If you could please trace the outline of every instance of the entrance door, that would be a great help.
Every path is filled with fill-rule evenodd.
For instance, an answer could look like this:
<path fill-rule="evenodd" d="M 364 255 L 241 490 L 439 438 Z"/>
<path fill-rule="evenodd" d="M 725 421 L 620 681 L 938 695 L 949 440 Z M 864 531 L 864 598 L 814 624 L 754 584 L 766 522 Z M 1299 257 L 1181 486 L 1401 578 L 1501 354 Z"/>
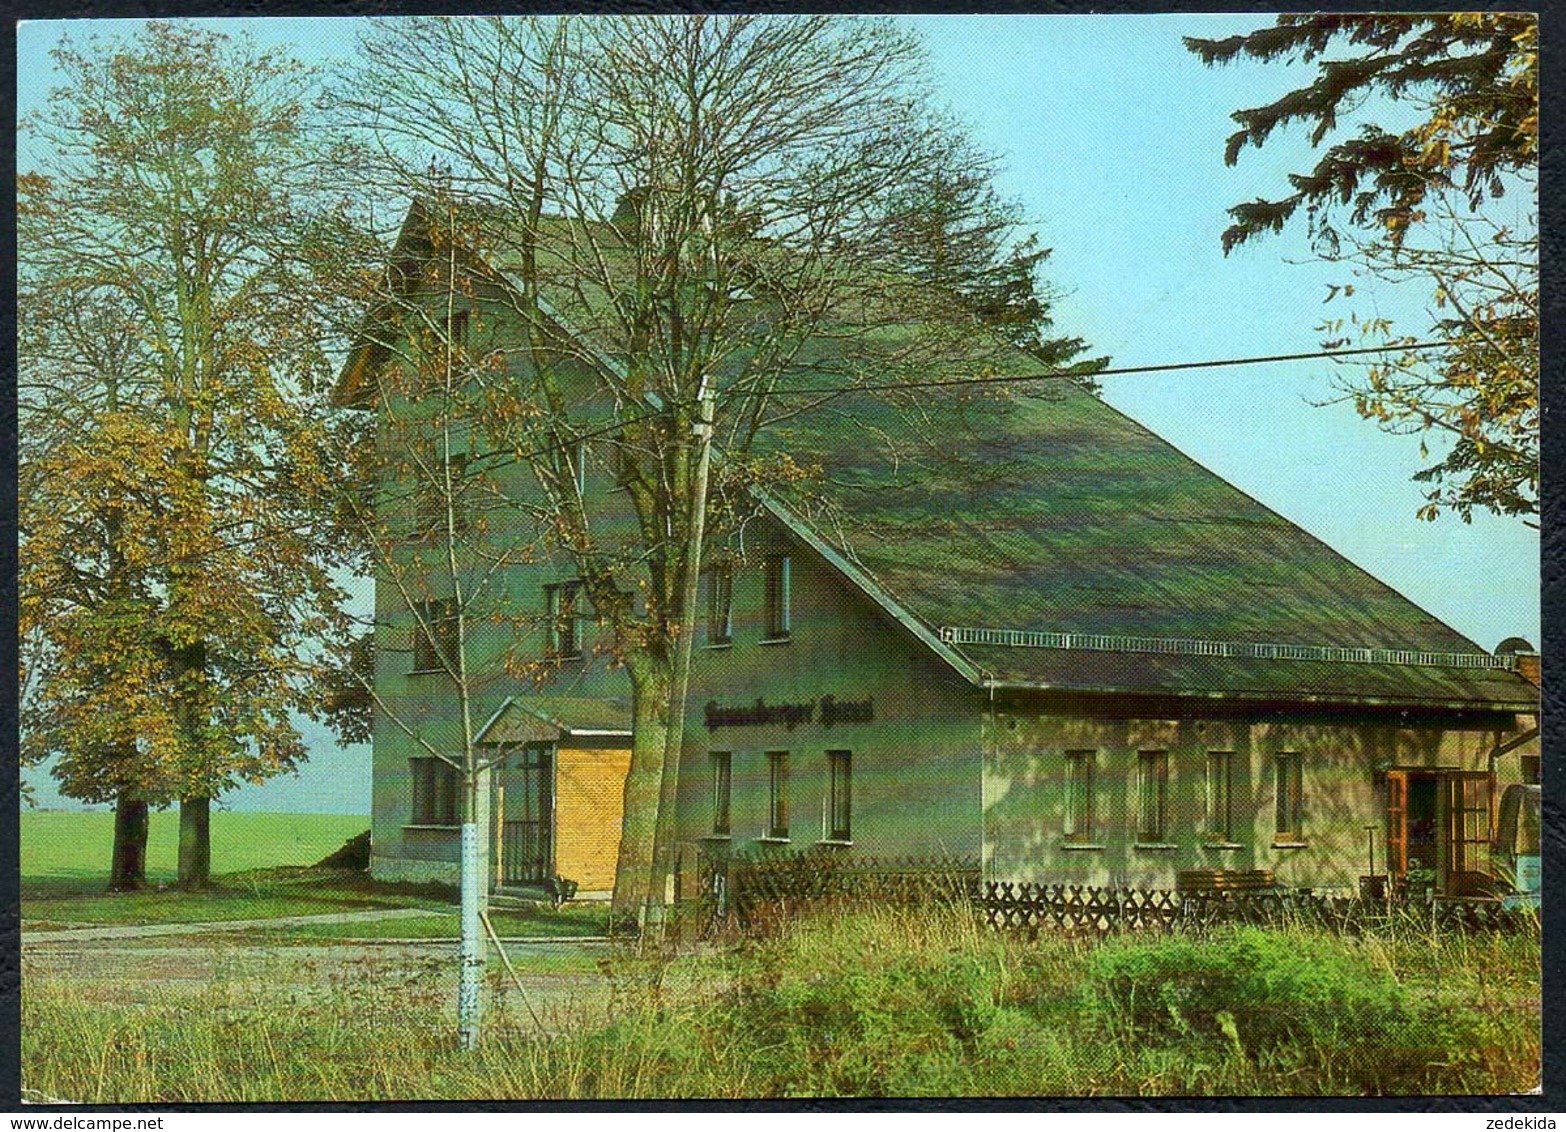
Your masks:
<path fill-rule="evenodd" d="M 1488 869 L 1489 848 L 1492 838 L 1492 784 L 1490 775 L 1482 772 L 1445 775 L 1443 785 L 1446 791 L 1446 834 L 1450 851 L 1447 859 L 1443 889 L 1450 895 L 1478 895 L 1492 890 Z"/>
<path fill-rule="evenodd" d="M 1395 886 L 1404 891 L 1460 895 L 1482 890 L 1487 880 L 1488 849 L 1492 823 L 1492 779 L 1487 772 L 1393 770 L 1387 774 L 1387 865 Z"/>
<path fill-rule="evenodd" d="M 553 766 L 553 746 L 546 744 L 529 744 L 507 760 L 503 783 L 505 787 L 501 874 L 504 884 L 539 885 L 553 872 Z"/>

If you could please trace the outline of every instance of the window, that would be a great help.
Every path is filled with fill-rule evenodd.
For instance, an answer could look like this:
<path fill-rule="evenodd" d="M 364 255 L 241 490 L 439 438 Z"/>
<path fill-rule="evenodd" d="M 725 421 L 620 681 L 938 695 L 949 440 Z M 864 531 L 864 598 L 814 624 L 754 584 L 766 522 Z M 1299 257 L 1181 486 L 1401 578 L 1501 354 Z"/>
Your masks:
<path fill-rule="evenodd" d="M 1524 784 L 1537 785 L 1541 783 L 1541 757 L 1536 754 L 1533 755 L 1524 755 L 1520 757 L 1521 780 Z"/>
<path fill-rule="evenodd" d="M 791 631 L 791 558 L 786 555 L 776 555 L 767 559 L 765 583 L 765 619 L 767 639 L 779 640 L 789 638 Z"/>
<path fill-rule="evenodd" d="M 707 573 L 707 641 L 709 645 L 725 645 L 731 643 L 732 625 L 732 569 L 726 564 L 712 566 Z"/>
<path fill-rule="evenodd" d="M 579 499 L 584 495 L 586 482 L 587 442 L 580 439 L 564 439 L 556 450 L 555 469 L 561 491 L 565 493 L 574 491 L 575 496 Z"/>
<path fill-rule="evenodd" d="M 711 775 L 713 811 L 712 833 L 716 835 L 728 835 L 730 830 L 731 772 L 731 752 L 709 752 Z"/>
<path fill-rule="evenodd" d="M 580 583 L 575 581 L 544 586 L 546 605 L 546 655 L 556 659 L 576 659 L 582 656 L 581 609 Z"/>
<path fill-rule="evenodd" d="M 458 633 L 457 606 L 455 598 L 444 598 L 418 603 L 413 644 L 413 672 L 439 671 L 455 662 L 460 643 Z"/>
<path fill-rule="evenodd" d="M 450 312 L 447 316 L 445 330 L 445 341 L 455 355 L 459 355 L 467 348 L 470 317 L 470 312 L 465 309 L 458 309 Z"/>
<path fill-rule="evenodd" d="M 1302 756 L 1297 752 L 1283 752 L 1278 755 L 1275 768 L 1276 818 L 1276 839 L 1280 841 L 1303 841 Z"/>
<path fill-rule="evenodd" d="M 846 750 L 827 751 L 829 777 L 827 837 L 831 840 L 846 841 L 851 840 L 851 752 Z"/>
<path fill-rule="evenodd" d="M 1207 798 L 1207 824 L 1206 833 L 1208 841 L 1227 843 L 1233 841 L 1232 792 L 1232 775 L 1233 751 L 1210 751 L 1207 755 L 1206 786 Z"/>
<path fill-rule="evenodd" d="M 769 804 L 766 837 L 786 840 L 788 834 L 788 752 L 782 751 L 767 752 L 769 779 Z"/>
<path fill-rule="evenodd" d="M 444 482 L 445 470 L 437 457 L 430 467 L 428 475 L 422 479 L 415 501 L 416 538 L 438 538 L 445 533 L 447 496 Z M 455 532 L 460 534 L 467 530 L 467 516 L 462 497 L 468 470 L 469 456 L 464 453 L 451 453 L 450 464 L 451 499 Z"/>
<path fill-rule="evenodd" d="M 1066 841 L 1070 843 L 1087 844 L 1094 840 L 1094 777 L 1096 752 L 1088 750 L 1066 752 L 1068 782 L 1067 787 Z"/>
<path fill-rule="evenodd" d="M 1164 842 L 1166 834 L 1167 754 L 1162 751 L 1141 751 L 1138 758 L 1137 807 L 1137 838 L 1138 842 L 1154 844 Z"/>
<path fill-rule="evenodd" d="M 454 766 L 438 758 L 410 758 L 412 785 L 412 807 L 410 825 L 453 826 L 460 824 L 460 775 Z"/>

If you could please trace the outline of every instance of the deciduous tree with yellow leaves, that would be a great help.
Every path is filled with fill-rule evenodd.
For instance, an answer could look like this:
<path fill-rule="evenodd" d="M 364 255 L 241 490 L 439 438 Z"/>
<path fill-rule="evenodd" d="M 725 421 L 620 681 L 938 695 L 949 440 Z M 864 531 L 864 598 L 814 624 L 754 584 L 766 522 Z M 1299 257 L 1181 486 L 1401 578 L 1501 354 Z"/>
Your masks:
<path fill-rule="evenodd" d="M 62 81 L 43 110 L 24 123 L 19 184 L 21 495 L 20 584 L 24 657 L 24 758 L 59 756 L 54 771 L 69 796 L 120 804 L 114 882 L 134 885 L 147 805 L 181 803 L 179 881 L 199 887 L 210 873 L 210 801 L 241 781 L 262 781 L 306 757 L 294 713 L 316 711 L 316 644 L 341 628 L 334 542 L 320 517 L 335 477 L 326 460 L 324 390 L 332 372 L 324 350 L 337 296 L 334 230 L 341 206 L 325 188 L 326 169 L 307 105 L 310 76 L 283 56 L 191 26 L 151 22 L 133 38 L 53 53 Z"/>

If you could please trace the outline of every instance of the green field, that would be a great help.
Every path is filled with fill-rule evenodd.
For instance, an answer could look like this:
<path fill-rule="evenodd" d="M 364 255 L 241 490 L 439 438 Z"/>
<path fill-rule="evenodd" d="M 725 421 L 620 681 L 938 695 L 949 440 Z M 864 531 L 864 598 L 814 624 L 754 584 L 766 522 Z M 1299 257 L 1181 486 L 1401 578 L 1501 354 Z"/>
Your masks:
<path fill-rule="evenodd" d="M 23 810 L 20 815 L 20 871 L 23 897 L 102 891 L 107 884 L 113 836 L 113 815 L 109 812 L 82 812 Z M 212 873 L 225 874 L 268 868 L 314 864 L 368 827 L 368 816 L 321 814 L 215 812 L 211 818 Z M 149 884 L 168 884 L 176 878 L 179 811 L 172 808 L 151 814 L 147 872 Z"/>
<path fill-rule="evenodd" d="M 360 872 L 308 869 L 365 829 L 367 817 L 281 813 L 214 813 L 212 820 L 212 883 L 194 894 L 175 889 L 178 814 L 172 810 L 152 815 L 149 847 L 148 888 L 136 892 L 108 894 L 106 884 L 112 840 L 112 815 L 105 812 L 24 811 L 21 815 L 21 882 L 24 925 L 29 932 L 98 924 L 155 924 L 262 919 L 388 908 L 425 908 L 430 916 L 377 922 L 321 923 L 268 930 L 279 940 L 320 941 L 344 938 L 454 939 L 459 931 L 453 893 L 435 887 L 377 883 Z M 497 933 L 512 936 L 556 936 L 596 935 L 606 931 L 606 909 L 596 904 L 576 907 L 496 910 L 491 919 Z"/>

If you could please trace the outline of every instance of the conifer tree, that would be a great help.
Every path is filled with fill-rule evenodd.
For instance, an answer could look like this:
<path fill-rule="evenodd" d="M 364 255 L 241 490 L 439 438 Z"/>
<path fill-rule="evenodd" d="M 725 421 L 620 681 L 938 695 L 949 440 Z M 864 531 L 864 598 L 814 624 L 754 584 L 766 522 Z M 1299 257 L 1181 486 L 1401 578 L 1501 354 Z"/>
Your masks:
<path fill-rule="evenodd" d="M 1346 385 L 1345 394 L 1361 415 L 1392 432 L 1421 434 L 1421 457 L 1429 458 L 1432 442 L 1441 454 L 1413 477 L 1430 485 L 1419 515 L 1429 519 L 1447 509 L 1467 520 L 1477 507 L 1537 525 L 1539 432 L 1537 175 L 1539 158 L 1538 17 L 1530 13 L 1282 15 L 1273 26 L 1220 40 L 1187 38 L 1186 46 L 1209 65 L 1245 59 L 1315 64 L 1314 80 L 1266 105 L 1236 111 L 1224 159 L 1233 166 L 1247 146 L 1259 147 L 1291 124 L 1309 126 L 1311 145 L 1321 146 L 1353 115 L 1377 117 L 1411 105 L 1417 110 L 1415 123 L 1394 131 L 1368 120 L 1355 135 L 1331 141 L 1313 168 L 1289 175 L 1289 194 L 1235 205 L 1222 241 L 1226 253 L 1242 243 L 1282 230 L 1301 216 L 1320 255 L 1354 264 L 1363 277 L 1389 282 L 1424 281 L 1431 293 L 1432 329 L 1441 347 L 1392 353 Z M 1326 323 L 1327 347 L 1346 345 L 1355 332 L 1379 342 L 1411 344 L 1432 334 L 1400 335 L 1385 319 L 1353 315 Z M 1355 285 L 1345 282 L 1328 297 L 1352 298 Z"/>

